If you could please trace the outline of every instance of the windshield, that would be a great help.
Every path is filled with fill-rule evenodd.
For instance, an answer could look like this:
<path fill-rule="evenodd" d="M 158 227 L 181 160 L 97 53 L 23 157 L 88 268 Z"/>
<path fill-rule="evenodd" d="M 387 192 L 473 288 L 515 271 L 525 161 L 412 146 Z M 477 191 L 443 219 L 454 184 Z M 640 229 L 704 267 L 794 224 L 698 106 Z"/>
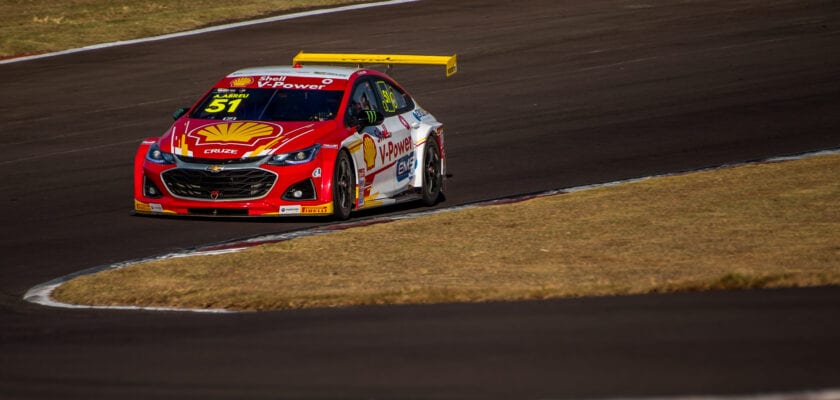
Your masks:
<path fill-rule="evenodd" d="M 204 98 L 190 115 L 191 118 L 222 120 L 290 121 L 322 121 L 335 118 L 344 91 L 307 90 L 298 90 L 255 88 L 215 88 Z"/>

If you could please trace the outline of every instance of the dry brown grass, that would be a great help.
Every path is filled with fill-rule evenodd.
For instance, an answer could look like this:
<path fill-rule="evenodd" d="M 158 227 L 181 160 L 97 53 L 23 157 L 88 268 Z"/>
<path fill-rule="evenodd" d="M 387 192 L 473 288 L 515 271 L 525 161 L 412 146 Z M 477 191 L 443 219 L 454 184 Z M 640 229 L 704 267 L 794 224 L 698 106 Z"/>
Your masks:
<path fill-rule="evenodd" d="M 361 0 L 240 0 L 236 1 L 186 0 L 117 0 L 5 0 L 0 3 L 0 13 L 3 17 L 3 22 L 0 26 L 0 57 L 48 52 L 81 47 L 94 44 L 140 38 L 188 30 L 225 21 L 238 20 L 276 14 L 295 9 L 365 2 Z"/>
<path fill-rule="evenodd" d="M 537 199 L 512 205 L 484 207 L 365 227 L 267 245 L 234 254 L 163 260 L 79 278 L 60 287 L 54 294 L 59 301 L 88 304 L 165 306 L 254 310 L 380 304 L 466 302 L 719 289 L 840 284 L 840 156 L 832 155 L 782 163 L 762 164 L 647 180 L 635 183 Z"/>

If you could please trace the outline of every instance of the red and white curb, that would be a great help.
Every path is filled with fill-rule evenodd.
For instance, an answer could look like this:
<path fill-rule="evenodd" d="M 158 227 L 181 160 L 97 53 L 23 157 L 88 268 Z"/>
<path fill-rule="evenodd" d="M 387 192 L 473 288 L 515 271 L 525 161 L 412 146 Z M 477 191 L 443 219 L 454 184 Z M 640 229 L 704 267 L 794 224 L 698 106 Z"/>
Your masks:
<path fill-rule="evenodd" d="M 300 237 L 318 235 L 352 228 L 463 210 L 478 207 L 507 204 L 543 197 L 576 192 L 598 188 L 615 186 L 642 181 L 654 178 L 683 175 L 695 172 L 717 170 L 752 164 L 780 162 L 827 155 L 840 154 L 840 148 L 792 156 L 778 157 L 755 161 L 723 165 L 716 167 L 642 177 L 638 178 L 548 191 L 531 194 L 508 197 L 464 205 L 405 214 L 384 216 L 322 226 L 298 231 L 261 236 L 224 242 L 157 256 L 87 269 L 40 284 L 28 290 L 22 299 L 30 302 L 47 306 L 80 309 L 96 309 L 193 312 L 210 313 L 229 313 L 242 312 L 223 309 L 200 309 L 132 306 L 98 306 L 69 304 L 56 301 L 51 298 L 51 293 L 62 284 L 74 278 L 109 270 L 119 269 L 145 262 L 164 259 L 205 255 L 214 255 L 235 252 L 260 245 L 280 242 Z"/>

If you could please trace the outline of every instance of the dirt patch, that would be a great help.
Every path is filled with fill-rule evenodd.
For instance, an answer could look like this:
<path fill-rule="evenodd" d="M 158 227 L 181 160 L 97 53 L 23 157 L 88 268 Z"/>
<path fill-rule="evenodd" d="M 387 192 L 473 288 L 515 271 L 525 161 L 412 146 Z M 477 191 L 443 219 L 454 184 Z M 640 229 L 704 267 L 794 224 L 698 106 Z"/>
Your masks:
<path fill-rule="evenodd" d="M 521 203 L 476 208 L 375 225 L 256 247 L 240 253 L 161 260 L 78 278 L 58 288 L 53 295 L 59 301 L 82 304 L 154 306 L 256 310 L 382 304 L 469 302 L 720 289 L 840 285 L 840 154 L 794 161 L 760 164 L 660 178 L 531 200 Z"/>

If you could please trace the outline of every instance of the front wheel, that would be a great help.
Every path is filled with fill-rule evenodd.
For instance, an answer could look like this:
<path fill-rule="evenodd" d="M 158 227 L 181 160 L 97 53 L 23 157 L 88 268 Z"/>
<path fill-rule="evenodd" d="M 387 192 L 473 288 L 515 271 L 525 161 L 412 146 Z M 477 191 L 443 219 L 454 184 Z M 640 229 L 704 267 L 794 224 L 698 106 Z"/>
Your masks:
<path fill-rule="evenodd" d="M 355 199 L 354 193 L 355 189 L 355 179 L 350 158 L 346 152 L 341 151 L 336 161 L 334 170 L 332 186 L 333 200 L 333 218 L 340 220 L 345 220 L 349 218 Z"/>
<path fill-rule="evenodd" d="M 426 143 L 423 154 L 422 199 L 422 203 L 427 206 L 435 205 L 439 199 L 442 187 L 442 177 L 440 151 L 438 143 L 434 136 L 429 136 Z"/>

